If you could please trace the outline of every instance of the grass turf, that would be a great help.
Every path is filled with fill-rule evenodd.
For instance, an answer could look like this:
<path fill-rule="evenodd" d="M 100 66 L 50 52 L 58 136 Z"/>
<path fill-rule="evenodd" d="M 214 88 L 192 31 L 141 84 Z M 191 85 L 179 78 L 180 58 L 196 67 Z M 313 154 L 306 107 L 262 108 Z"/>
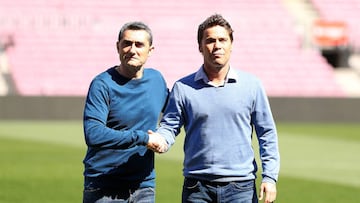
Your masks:
<path fill-rule="evenodd" d="M 83 140 L 81 121 L 0 121 L 0 203 L 25 202 L 31 203 L 40 202 L 81 202 L 82 192 L 82 173 L 83 167 L 81 162 L 86 150 Z M 277 202 L 295 203 L 300 202 L 318 203 L 322 202 L 360 202 L 358 195 L 360 191 L 360 161 L 358 157 L 360 146 L 360 124 L 304 124 L 278 123 L 281 158 L 281 171 L 278 184 L 278 197 Z M 182 182 L 182 142 L 183 136 L 180 136 L 170 152 L 156 156 L 157 182 L 157 194 L 156 198 L 158 203 L 180 202 Z"/>

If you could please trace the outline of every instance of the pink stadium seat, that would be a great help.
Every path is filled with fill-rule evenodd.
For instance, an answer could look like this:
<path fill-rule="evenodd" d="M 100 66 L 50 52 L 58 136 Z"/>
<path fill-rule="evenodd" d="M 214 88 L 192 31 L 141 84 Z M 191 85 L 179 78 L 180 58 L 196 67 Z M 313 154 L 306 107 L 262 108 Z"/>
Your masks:
<path fill-rule="evenodd" d="M 264 0 L 260 1 L 248 0 L 235 0 L 224 2 L 204 0 L 198 1 L 184 1 L 180 4 L 174 0 L 163 1 L 159 0 L 150 1 L 146 0 L 133 1 L 129 0 L 118 1 L 112 0 L 108 2 L 81 0 L 77 1 L 63 0 L 49 1 L 45 0 L 17 1 L 0 0 L 0 33 L 4 28 L 14 34 L 16 45 L 9 53 L 12 74 L 16 82 L 20 95 L 42 95 L 49 96 L 72 95 L 85 95 L 89 84 L 92 78 L 101 71 L 119 63 L 116 53 L 115 44 L 120 26 L 125 22 L 132 20 L 141 20 L 149 24 L 154 33 L 154 39 L 155 51 L 148 61 L 148 66 L 159 69 L 164 75 L 170 88 L 176 80 L 198 69 L 202 62 L 196 39 L 197 26 L 205 17 L 217 12 L 223 14 L 231 23 L 235 31 L 234 51 L 231 61 L 235 68 L 243 69 L 257 75 L 262 79 L 266 89 L 270 96 L 345 96 L 335 81 L 332 68 L 321 58 L 318 52 L 303 52 L 300 48 L 300 40 L 293 30 L 291 18 L 278 0 Z"/>

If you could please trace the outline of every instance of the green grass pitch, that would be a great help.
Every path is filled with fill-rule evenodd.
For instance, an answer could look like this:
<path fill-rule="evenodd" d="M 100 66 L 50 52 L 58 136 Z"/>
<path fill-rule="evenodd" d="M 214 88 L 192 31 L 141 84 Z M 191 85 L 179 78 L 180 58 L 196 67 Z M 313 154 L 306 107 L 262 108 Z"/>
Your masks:
<path fill-rule="evenodd" d="M 63 203 L 81 202 L 83 177 L 82 176 L 83 167 L 82 162 L 86 149 L 83 139 L 82 126 L 81 121 L 0 121 L 0 203 L 7 203 L 36 203 L 40 202 Z M 281 171 L 277 186 L 278 192 L 277 202 L 284 203 L 295 203 L 299 202 L 316 203 L 328 202 L 351 203 L 360 203 L 360 124 L 317 123 L 313 124 L 278 123 L 279 140 L 281 159 Z M 175 144 L 167 154 L 156 155 L 157 185 L 156 199 L 158 203 L 180 202 L 182 182 L 182 160 L 183 156 L 182 145 L 184 136 L 180 135 Z"/>

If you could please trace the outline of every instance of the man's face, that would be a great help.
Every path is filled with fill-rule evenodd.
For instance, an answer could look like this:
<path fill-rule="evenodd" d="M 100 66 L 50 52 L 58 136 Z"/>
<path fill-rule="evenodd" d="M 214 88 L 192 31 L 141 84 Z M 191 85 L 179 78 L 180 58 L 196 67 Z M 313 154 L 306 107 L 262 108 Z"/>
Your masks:
<path fill-rule="evenodd" d="M 146 31 L 142 30 L 126 30 L 123 35 L 122 39 L 117 42 L 117 48 L 121 64 L 128 69 L 131 68 L 136 71 L 140 70 L 145 63 L 151 52 L 153 48 L 150 44 L 149 39 L 149 35 Z"/>
<path fill-rule="evenodd" d="M 199 49 L 202 54 L 204 58 L 204 66 L 211 68 L 220 69 L 223 67 L 228 65 L 232 48 L 232 43 L 230 38 L 229 33 L 224 27 L 220 26 L 214 26 L 204 30 L 204 34 Z"/>

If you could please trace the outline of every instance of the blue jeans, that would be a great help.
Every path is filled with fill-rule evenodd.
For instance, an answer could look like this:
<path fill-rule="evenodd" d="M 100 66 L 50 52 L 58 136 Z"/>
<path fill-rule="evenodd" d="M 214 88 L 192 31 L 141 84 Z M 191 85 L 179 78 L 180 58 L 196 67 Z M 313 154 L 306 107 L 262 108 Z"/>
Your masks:
<path fill-rule="evenodd" d="M 154 188 L 142 188 L 131 190 L 133 189 L 119 190 L 104 190 L 100 188 L 85 188 L 83 194 L 83 203 L 154 203 L 155 201 L 155 192 Z"/>
<path fill-rule="evenodd" d="M 199 180 L 190 178 L 185 178 L 183 187 L 182 198 L 182 203 L 205 203 L 209 202 L 224 203 L 258 203 L 258 197 L 257 199 L 255 180 L 243 181 L 238 181 L 222 183 L 218 183 L 206 181 Z"/>

